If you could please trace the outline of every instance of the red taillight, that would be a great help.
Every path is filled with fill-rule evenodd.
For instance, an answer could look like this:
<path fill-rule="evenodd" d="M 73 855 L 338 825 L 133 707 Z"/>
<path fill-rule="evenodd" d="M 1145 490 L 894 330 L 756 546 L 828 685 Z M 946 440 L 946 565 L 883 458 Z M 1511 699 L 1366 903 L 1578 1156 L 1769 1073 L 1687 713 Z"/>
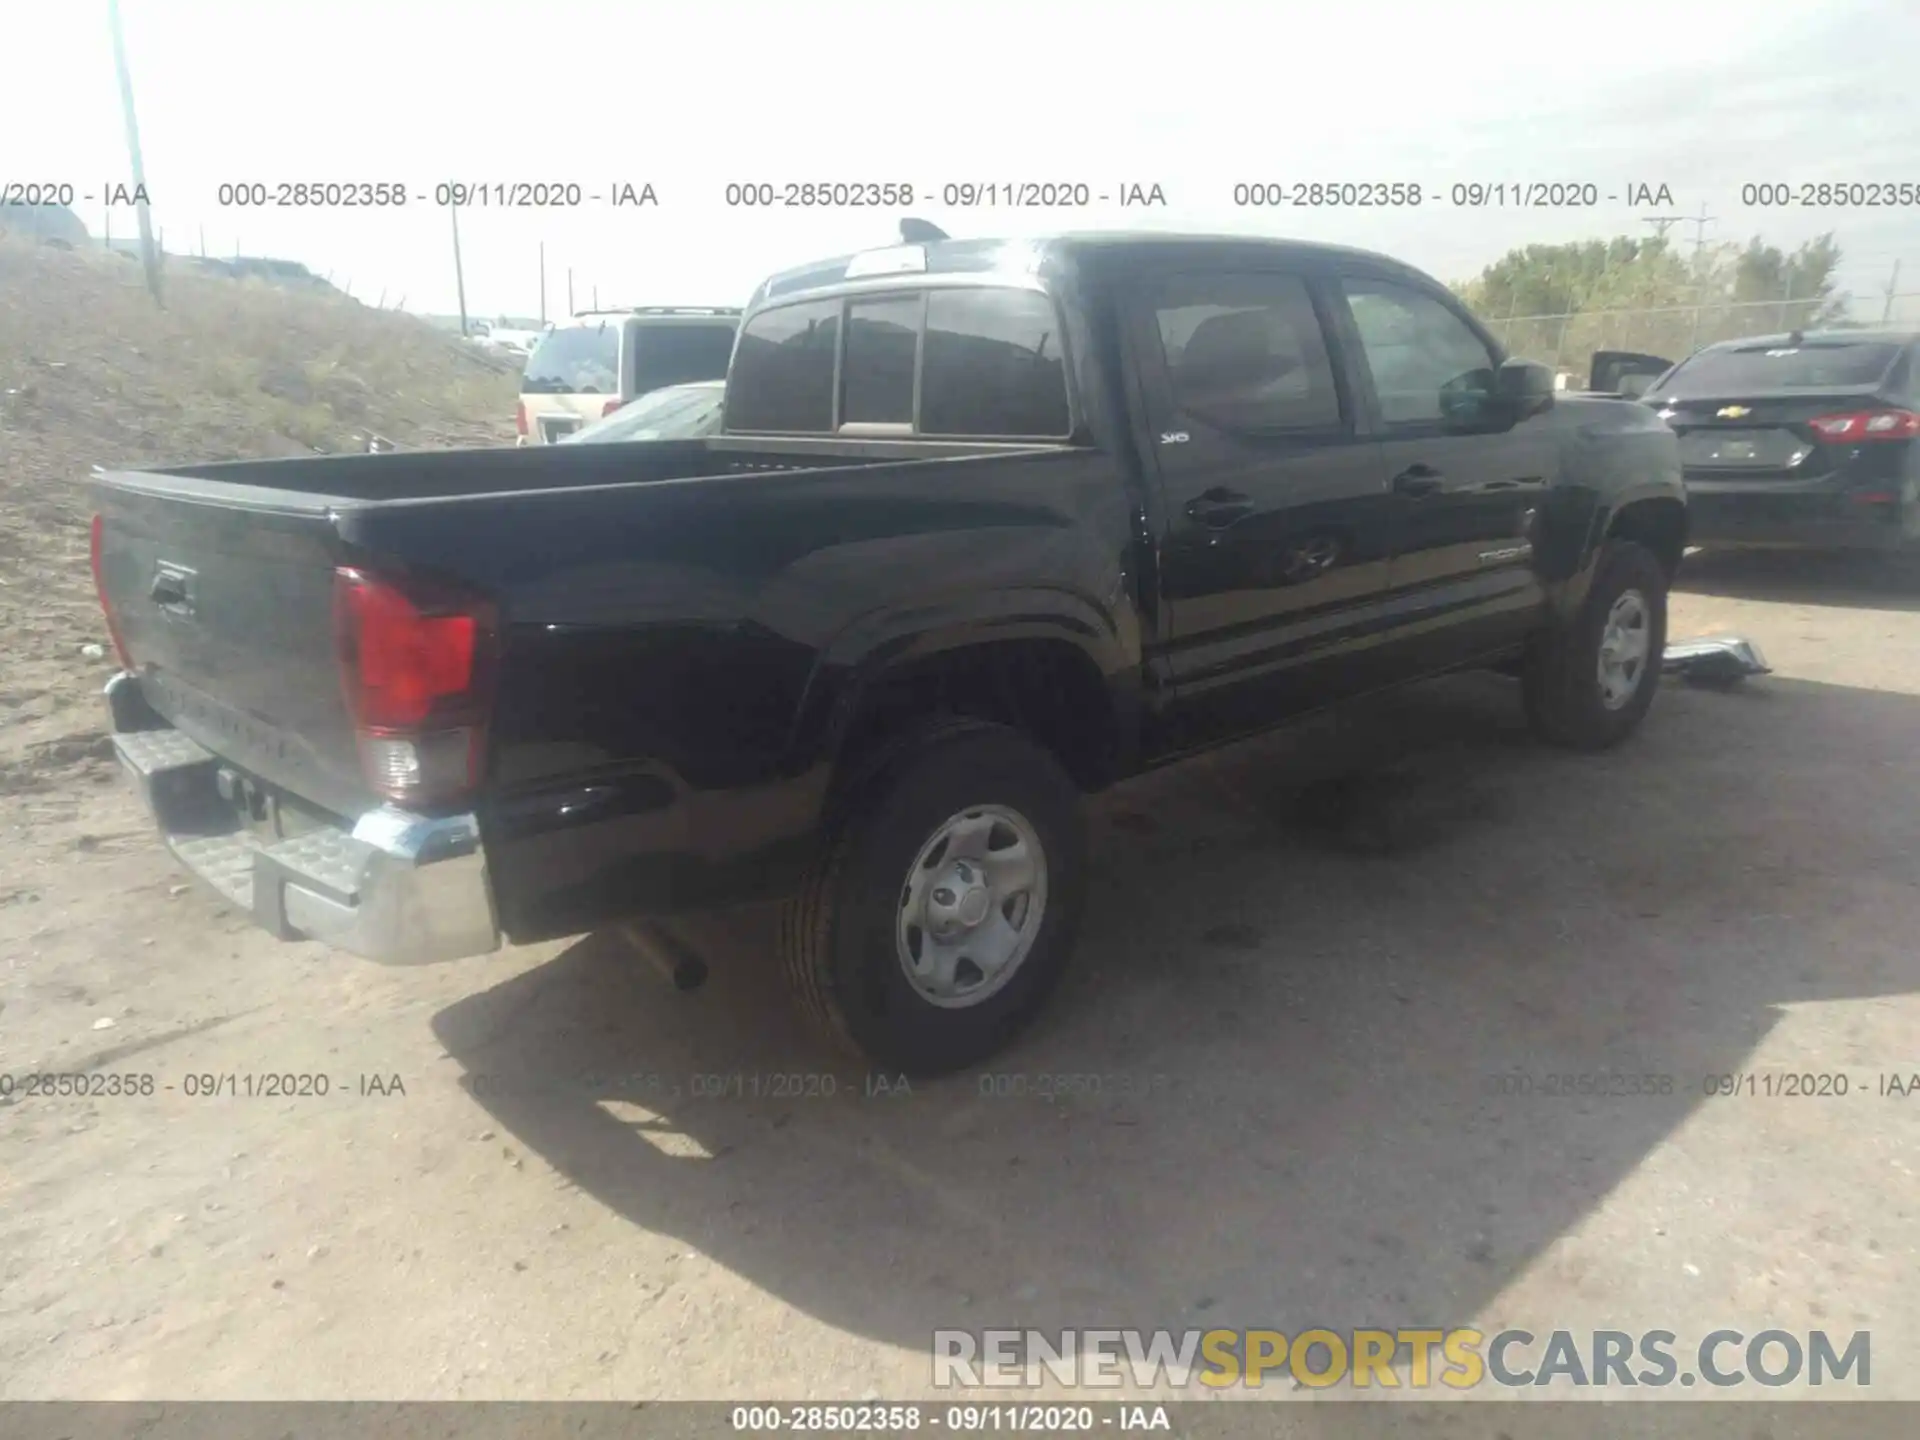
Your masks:
<path fill-rule="evenodd" d="M 335 636 L 345 698 L 355 726 L 364 773 L 372 788 L 388 799 L 415 804 L 444 802 L 469 792 L 480 780 L 497 629 L 493 607 L 485 601 L 413 582 L 398 582 L 344 566 L 335 572 Z"/>
<path fill-rule="evenodd" d="M 621 408 L 626 402 L 617 398 L 605 401 L 601 414 L 603 418 L 612 414 Z"/>
<path fill-rule="evenodd" d="M 133 671 L 134 665 L 120 629 L 105 586 L 103 563 L 104 516 L 95 512 L 91 522 L 90 549 L 90 562 L 98 600 L 103 613 L 111 642 L 123 669 Z"/>
<path fill-rule="evenodd" d="M 528 418 L 524 401 L 516 401 L 516 428 L 519 435 L 525 437 L 529 432 Z"/>
<path fill-rule="evenodd" d="M 1920 436 L 1920 414 L 1902 409 L 1888 409 L 1828 414 L 1806 422 L 1828 443 L 1850 444 L 1878 440 L 1903 440 Z"/>

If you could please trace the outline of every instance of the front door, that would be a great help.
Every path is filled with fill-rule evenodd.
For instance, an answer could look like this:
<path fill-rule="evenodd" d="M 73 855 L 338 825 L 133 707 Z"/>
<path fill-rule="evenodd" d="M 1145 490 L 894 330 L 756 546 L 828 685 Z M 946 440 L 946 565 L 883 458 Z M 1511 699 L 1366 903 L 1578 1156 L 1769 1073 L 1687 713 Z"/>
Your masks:
<path fill-rule="evenodd" d="M 1359 432 L 1349 387 L 1331 360 L 1326 334 L 1328 297 L 1306 275 L 1279 271 L 1178 273 L 1158 278 L 1135 302 L 1131 320 L 1162 498 L 1161 581 L 1167 659 L 1174 692 L 1169 731 L 1182 748 L 1253 730 L 1347 694 L 1358 684 L 1354 658 L 1380 631 L 1388 578 L 1389 504 L 1377 445 Z"/>
<path fill-rule="evenodd" d="M 1472 662 L 1522 642 L 1545 600 L 1533 548 L 1539 507 L 1559 464 L 1562 433 L 1549 414 L 1508 425 L 1484 423 L 1493 409 L 1498 354 L 1450 301 L 1416 285 L 1362 275 L 1346 275 L 1338 285 L 1345 312 L 1336 318 L 1356 355 L 1357 387 L 1378 437 L 1391 504 L 1391 586 L 1395 625 L 1394 668 L 1405 676 Z"/>

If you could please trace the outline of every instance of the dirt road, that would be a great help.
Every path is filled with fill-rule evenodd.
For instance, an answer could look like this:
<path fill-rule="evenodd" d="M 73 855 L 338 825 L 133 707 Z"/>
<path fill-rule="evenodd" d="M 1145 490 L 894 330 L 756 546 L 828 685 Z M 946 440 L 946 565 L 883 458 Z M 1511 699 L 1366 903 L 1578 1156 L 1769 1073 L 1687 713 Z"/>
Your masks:
<path fill-rule="evenodd" d="M 1146 779 L 1095 804 L 1097 875 L 1075 972 L 1044 1023 L 989 1073 L 901 1090 L 824 1056 L 792 1020 L 766 963 L 764 916 L 707 927 L 712 981 L 682 995 L 606 938 L 535 947 L 446 967 L 395 970 L 264 937 L 195 889 L 166 861 L 97 743 L 100 713 L 59 703 L 72 681 L 28 665 L 7 674 L 0 718 L 63 739 L 0 772 L 0 1073 L 93 1071 L 154 1092 L 80 1099 L 11 1094 L 0 1117 L 0 1398 L 902 1397 L 929 1394 L 928 1338 L 937 1326 L 1439 1325 L 1872 1331 L 1875 1397 L 1920 1397 L 1920 1100 L 1879 1095 L 1880 1076 L 1920 1073 L 1920 589 L 1775 561 L 1695 559 L 1674 635 L 1732 629 L 1757 639 L 1778 673 L 1726 694 L 1670 685 L 1638 740 L 1603 758 L 1566 757 L 1527 740 L 1510 681 L 1467 676 Z M 1705 1076 L 1846 1073 L 1847 1097 L 1705 1096 Z M 1602 1072 L 1654 1077 L 1639 1095 L 1550 1097 L 1551 1077 Z M 247 1076 L 325 1076 L 326 1095 L 248 1096 Z"/>

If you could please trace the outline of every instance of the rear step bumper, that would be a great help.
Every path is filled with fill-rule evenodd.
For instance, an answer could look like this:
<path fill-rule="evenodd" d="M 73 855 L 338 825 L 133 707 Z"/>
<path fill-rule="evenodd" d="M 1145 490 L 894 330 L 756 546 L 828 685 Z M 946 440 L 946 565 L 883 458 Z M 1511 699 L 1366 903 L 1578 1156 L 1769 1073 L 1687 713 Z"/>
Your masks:
<path fill-rule="evenodd" d="M 136 782 L 167 847 L 191 873 L 280 939 L 313 939 L 362 956 L 392 964 L 425 963 L 487 953 L 497 949 L 501 940 L 476 820 L 472 815 L 426 818 L 388 806 L 367 812 L 348 828 L 322 828 L 279 840 L 254 834 L 218 796 L 220 760 L 186 734 L 170 727 L 156 728 L 134 676 L 122 673 L 106 686 L 117 757 Z"/>

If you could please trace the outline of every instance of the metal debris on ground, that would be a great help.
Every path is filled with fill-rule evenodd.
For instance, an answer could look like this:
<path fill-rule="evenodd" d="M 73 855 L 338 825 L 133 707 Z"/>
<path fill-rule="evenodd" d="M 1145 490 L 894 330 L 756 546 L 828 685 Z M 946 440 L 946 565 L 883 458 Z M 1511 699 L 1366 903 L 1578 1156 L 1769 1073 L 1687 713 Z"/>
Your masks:
<path fill-rule="evenodd" d="M 1714 685 L 1735 683 L 1750 676 L 1770 674 L 1772 670 L 1752 641 L 1737 636 L 1715 636 L 1667 644 L 1663 657 L 1663 671 L 1693 682 Z"/>

